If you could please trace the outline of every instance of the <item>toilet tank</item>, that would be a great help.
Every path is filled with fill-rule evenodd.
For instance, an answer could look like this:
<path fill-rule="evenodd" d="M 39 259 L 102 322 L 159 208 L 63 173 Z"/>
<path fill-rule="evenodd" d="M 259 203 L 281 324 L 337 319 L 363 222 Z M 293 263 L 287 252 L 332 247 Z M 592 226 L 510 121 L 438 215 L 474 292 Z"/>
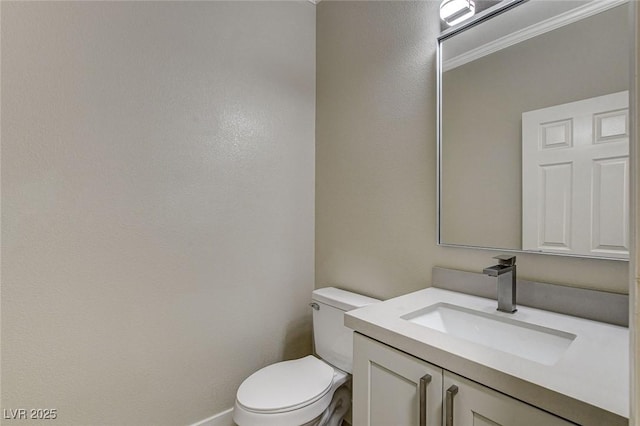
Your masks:
<path fill-rule="evenodd" d="M 352 373 L 353 353 L 353 331 L 344 326 L 344 312 L 378 302 L 380 300 L 332 287 L 328 287 L 313 291 L 312 300 L 318 306 L 313 309 L 313 326 L 315 349 L 317 355 L 330 364 L 348 373 Z"/>

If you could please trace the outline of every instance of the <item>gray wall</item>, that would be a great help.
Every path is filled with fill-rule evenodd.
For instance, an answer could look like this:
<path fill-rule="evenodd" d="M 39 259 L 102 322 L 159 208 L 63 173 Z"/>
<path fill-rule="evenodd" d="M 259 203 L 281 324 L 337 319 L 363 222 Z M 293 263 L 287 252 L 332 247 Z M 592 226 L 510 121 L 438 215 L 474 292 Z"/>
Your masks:
<path fill-rule="evenodd" d="M 315 65 L 315 6 L 303 0 L 290 2 L 2 2 L 2 408 L 57 408 L 59 425 L 175 425 L 195 422 L 232 406 L 238 384 L 253 371 L 269 363 L 311 352 L 308 302 L 313 286 Z M 44 421 L 15 421 L 21 425 L 40 424 Z"/>
<path fill-rule="evenodd" d="M 521 114 L 524 112 L 617 92 L 629 89 L 629 53 L 628 6 L 624 5 L 531 39 L 445 72 L 443 80 L 443 91 L 445 99 L 443 106 L 443 181 L 442 238 L 446 243 L 518 249 L 522 248 L 522 185 Z"/>
<path fill-rule="evenodd" d="M 438 2 L 329 2 L 320 2 L 317 7 L 317 100 L 316 143 L 316 286 L 336 285 L 379 297 L 390 297 L 422 288 L 430 284 L 431 269 L 434 265 L 476 271 L 491 264 L 495 252 L 438 247 L 436 243 L 436 136 L 435 132 L 436 80 L 436 38 L 439 33 Z M 577 259 L 529 254 L 518 254 L 519 276 L 535 281 L 559 283 L 624 293 L 628 291 L 628 264 L 624 262 Z"/>

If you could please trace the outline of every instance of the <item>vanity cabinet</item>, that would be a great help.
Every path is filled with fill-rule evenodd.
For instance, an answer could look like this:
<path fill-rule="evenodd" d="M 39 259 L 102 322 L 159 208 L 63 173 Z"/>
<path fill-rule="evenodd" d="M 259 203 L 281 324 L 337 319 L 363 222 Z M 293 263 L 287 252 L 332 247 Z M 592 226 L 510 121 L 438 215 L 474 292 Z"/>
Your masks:
<path fill-rule="evenodd" d="M 442 414 L 442 402 L 443 370 L 440 368 L 354 332 L 353 393 L 353 426 L 397 426 L 408 425 L 433 426 L 441 424 Z"/>
<path fill-rule="evenodd" d="M 562 426 L 575 425 L 556 416 L 474 382 L 357 333 L 354 334 L 353 395 L 353 426 L 360 426 L 440 426 L 496 426 Z"/>

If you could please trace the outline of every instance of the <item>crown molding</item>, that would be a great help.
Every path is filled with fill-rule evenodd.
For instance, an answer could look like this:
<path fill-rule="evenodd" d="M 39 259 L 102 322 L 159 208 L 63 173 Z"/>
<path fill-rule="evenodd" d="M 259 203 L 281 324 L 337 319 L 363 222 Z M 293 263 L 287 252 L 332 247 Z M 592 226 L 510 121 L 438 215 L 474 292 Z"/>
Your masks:
<path fill-rule="evenodd" d="M 450 70 L 485 56 L 516 44 L 561 27 L 578 21 L 626 3 L 630 0 L 594 0 L 594 1 L 561 14 L 507 35 L 473 49 L 467 52 L 444 61 L 442 66 L 443 72 Z"/>

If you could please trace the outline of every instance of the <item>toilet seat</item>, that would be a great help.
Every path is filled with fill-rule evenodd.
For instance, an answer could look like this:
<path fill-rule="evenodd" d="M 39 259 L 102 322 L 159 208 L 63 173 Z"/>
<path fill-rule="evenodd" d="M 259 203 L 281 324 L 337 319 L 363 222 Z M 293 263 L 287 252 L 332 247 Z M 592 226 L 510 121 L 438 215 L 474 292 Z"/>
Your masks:
<path fill-rule="evenodd" d="M 256 372 L 243 382 L 237 392 L 237 402 L 241 407 L 250 412 L 267 414 L 280 413 L 296 410 L 314 403 L 324 397 L 332 388 L 335 370 L 329 365 L 313 356 L 310 355 L 299 359 L 281 362 L 267 366 Z"/>

